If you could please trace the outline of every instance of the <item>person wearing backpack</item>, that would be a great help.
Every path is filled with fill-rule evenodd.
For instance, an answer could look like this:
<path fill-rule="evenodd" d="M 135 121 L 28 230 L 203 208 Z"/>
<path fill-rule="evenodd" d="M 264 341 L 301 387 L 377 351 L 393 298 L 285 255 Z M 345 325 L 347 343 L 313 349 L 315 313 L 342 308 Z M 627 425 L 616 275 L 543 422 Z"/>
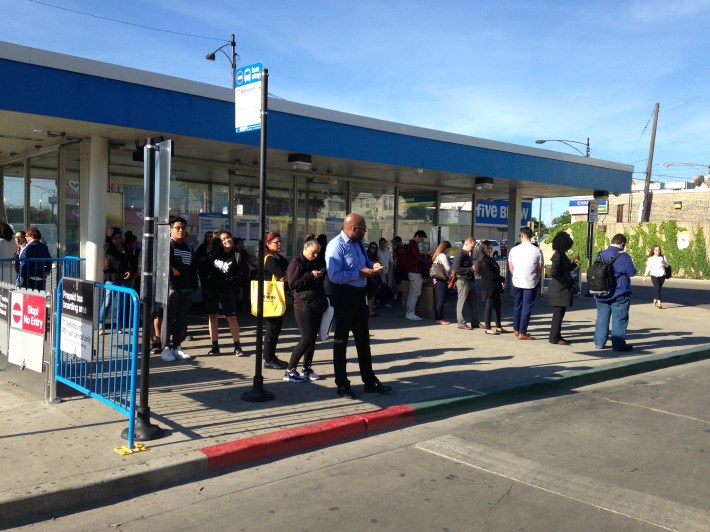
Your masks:
<path fill-rule="evenodd" d="M 611 341 L 613 350 L 625 352 L 633 350 L 633 346 L 626 342 L 626 333 L 628 325 L 631 289 L 630 278 L 636 274 L 636 269 L 631 258 L 625 251 L 627 240 L 623 234 L 615 234 L 611 240 L 610 246 L 599 253 L 603 261 L 614 259 L 610 264 L 614 282 L 613 290 L 605 295 L 594 295 L 597 306 L 597 317 L 595 325 L 594 342 L 596 350 L 604 348 L 609 334 L 609 321 L 611 317 Z"/>

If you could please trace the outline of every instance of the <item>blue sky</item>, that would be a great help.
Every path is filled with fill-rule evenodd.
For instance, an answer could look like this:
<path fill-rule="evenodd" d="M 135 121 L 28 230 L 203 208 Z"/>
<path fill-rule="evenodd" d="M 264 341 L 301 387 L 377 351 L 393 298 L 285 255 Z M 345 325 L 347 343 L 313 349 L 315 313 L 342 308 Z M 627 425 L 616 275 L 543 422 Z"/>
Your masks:
<path fill-rule="evenodd" d="M 261 61 L 270 71 L 270 92 L 284 99 L 414 125 L 530 146 L 538 139 L 561 139 L 584 143 L 590 138 L 591 156 L 634 165 L 640 179 L 644 175 L 649 151 L 652 113 L 656 102 L 661 103 L 652 178 L 663 181 L 687 180 L 710 166 L 710 89 L 706 39 L 710 18 L 710 0 L 578 1 L 503 0 L 492 2 L 451 0 L 445 3 L 391 0 L 331 1 L 261 0 L 257 2 L 230 0 L 150 2 L 141 0 L 116 2 L 80 0 L 0 0 L 4 41 L 225 86 L 230 84 L 229 64 L 224 55 L 209 63 L 203 57 L 236 34 L 239 66 Z M 543 221 L 561 213 L 567 201 L 543 201 Z M 540 147 L 566 152 L 575 152 L 563 143 L 549 142 Z M 664 166 L 662 162 L 689 163 Z"/>

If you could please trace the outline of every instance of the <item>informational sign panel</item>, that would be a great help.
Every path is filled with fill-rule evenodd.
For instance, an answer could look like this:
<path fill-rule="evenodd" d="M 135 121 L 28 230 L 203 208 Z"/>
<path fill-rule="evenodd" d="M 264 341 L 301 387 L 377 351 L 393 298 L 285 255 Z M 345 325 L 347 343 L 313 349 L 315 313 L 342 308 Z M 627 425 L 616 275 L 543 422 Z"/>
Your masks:
<path fill-rule="evenodd" d="M 569 201 L 569 215 L 583 215 L 588 214 L 588 205 L 592 199 L 573 199 Z M 607 200 L 602 200 L 598 202 L 598 207 L 597 214 L 607 214 Z"/>
<path fill-rule="evenodd" d="M 9 312 L 10 320 L 10 328 L 8 354 L 8 362 L 39 373 L 43 371 L 44 344 L 47 314 L 46 303 L 46 297 L 21 291 L 11 291 Z"/>
<path fill-rule="evenodd" d="M 589 201 L 588 206 L 588 222 L 593 223 L 598 223 L 598 213 L 599 201 Z"/>
<path fill-rule="evenodd" d="M 200 213 L 199 218 L 199 233 L 198 237 L 201 243 L 207 231 L 213 231 L 221 229 L 228 229 L 229 225 L 229 220 L 228 216 L 220 213 Z"/>
<path fill-rule="evenodd" d="M 328 217 L 326 218 L 325 233 L 329 240 L 330 240 L 339 234 L 343 227 L 343 218 Z"/>
<path fill-rule="evenodd" d="M 10 288 L 0 287 L 0 354 L 7 355 L 8 353 L 8 337 L 9 315 Z"/>
<path fill-rule="evenodd" d="M 61 350 L 88 361 L 92 360 L 93 349 L 94 287 L 93 283 L 76 279 L 64 278 L 61 304 L 62 308 L 60 328 L 60 344 Z"/>
<path fill-rule="evenodd" d="M 507 227 L 508 221 L 508 200 L 494 200 L 492 201 L 477 201 L 475 214 L 476 218 L 476 225 L 489 226 L 494 226 Z M 525 201 L 521 203 L 522 213 L 521 227 L 528 225 L 532 218 L 532 202 Z"/>
<path fill-rule="evenodd" d="M 238 133 L 261 129 L 261 100 L 262 78 L 263 64 L 260 62 L 259 62 L 235 70 L 234 88 L 235 110 L 235 131 Z"/>

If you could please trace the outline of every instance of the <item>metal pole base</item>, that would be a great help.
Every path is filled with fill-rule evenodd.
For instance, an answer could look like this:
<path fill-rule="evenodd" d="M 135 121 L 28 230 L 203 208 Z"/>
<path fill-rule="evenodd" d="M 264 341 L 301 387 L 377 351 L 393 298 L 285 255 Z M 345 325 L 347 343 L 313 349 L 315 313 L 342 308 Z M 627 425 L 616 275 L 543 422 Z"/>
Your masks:
<path fill-rule="evenodd" d="M 264 389 L 263 382 L 263 376 L 259 375 L 254 377 L 253 387 L 250 391 L 242 393 L 242 400 L 249 402 L 264 402 L 272 400 L 276 397 L 274 394 Z"/>
<path fill-rule="evenodd" d="M 138 441 L 148 441 L 162 438 L 165 434 L 163 429 L 156 425 L 150 423 L 150 415 L 149 410 L 146 412 L 138 410 L 136 420 L 134 431 L 134 439 Z M 128 439 L 128 427 L 121 434 L 121 438 Z"/>

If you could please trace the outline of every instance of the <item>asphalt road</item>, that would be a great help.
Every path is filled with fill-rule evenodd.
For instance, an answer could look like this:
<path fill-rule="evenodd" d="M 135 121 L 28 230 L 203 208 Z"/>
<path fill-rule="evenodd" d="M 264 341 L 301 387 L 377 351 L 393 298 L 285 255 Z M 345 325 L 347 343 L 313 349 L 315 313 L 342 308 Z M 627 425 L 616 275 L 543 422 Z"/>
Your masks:
<path fill-rule="evenodd" d="M 42 530 L 171 530 L 315 530 L 519 530 L 532 531 L 659 530 L 710 530 L 710 361 L 703 361 L 596 385 L 565 394 L 516 405 L 500 407 L 399 430 L 249 468 L 22 528 Z"/>

